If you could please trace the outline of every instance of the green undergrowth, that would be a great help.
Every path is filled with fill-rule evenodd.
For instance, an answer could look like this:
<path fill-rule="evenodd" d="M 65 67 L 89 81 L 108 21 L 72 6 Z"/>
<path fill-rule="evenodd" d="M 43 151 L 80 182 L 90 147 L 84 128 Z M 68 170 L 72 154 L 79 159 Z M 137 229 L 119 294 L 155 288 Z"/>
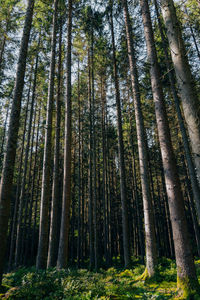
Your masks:
<path fill-rule="evenodd" d="M 21 268 L 13 272 L 6 274 L 3 279 L 3 284 L 0 291 L 0 299 L 27 299 L 45 299 L 43 300 L 52 299 L 75 299 L 79 300 L 96 299 L 100 299 L 104 300 L 111 299 L 119 300 L 128 299 L 177 299 L 176 288 L 176 267 L 174 262 L 168 259 L 162 259 L 158 266 L 157 276 L 146 281 L 138 280 L 136 279 L 144 272 L 145 268 L 143 265 L 137 263 L 130 269 L 125 270 L 119 267 L 113 267 L 106 270 L 101 269 L 97 272 L 92 272 L 85 269 L 69 269 L 58 271 L 55 269 L 51 269 L 47 271 L 42 271 L 36 272 L 35 268 Z M 197 261 L 197 271 L 200 278 L 200 261 Z"/>

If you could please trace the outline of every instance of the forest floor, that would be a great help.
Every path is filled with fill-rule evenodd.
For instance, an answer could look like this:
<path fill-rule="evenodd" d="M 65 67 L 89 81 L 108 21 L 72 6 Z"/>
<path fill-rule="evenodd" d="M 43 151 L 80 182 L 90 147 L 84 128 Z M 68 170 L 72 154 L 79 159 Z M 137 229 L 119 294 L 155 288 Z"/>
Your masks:
<path fill-rule="evenodd" d="M 100 299 L 105 300 L 112 299 L 116 300 L 133 299 L 177 299 L 176 288 L 176 267 L 174 261 L 167 259 L 162 259 L 158 268 L 159 273 L 154 280 L 145 282 L 136 280 L 144 272 L 144 266 L 135 261 L 133 268 L 128 270 L 124 270 L 118 266 L 110 268 L 106 270 L 100 269 L 97 273 L 89 271 L 86 269 L 69 269 L 58 271 L 55 269 L 51 269 L 47 271 L 42 271 L 36 272 L 35 268 L 21 268 L 14 272 L 5 274 L 0 292 L 0 299 L 21 299 L 19 300 L 37 299 L 47 300 L 54 299 L 74 299 L 79 300 Z M 200 261 L 196 261 L 198 276 L 200 280 Z"/>

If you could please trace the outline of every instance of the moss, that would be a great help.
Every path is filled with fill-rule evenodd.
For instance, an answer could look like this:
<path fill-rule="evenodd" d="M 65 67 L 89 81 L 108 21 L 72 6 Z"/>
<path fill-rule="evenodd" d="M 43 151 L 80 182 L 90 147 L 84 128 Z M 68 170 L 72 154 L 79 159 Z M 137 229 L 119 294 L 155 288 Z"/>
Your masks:
<path fill-rule="evenodd" d="M 118 275 L 118 276 L 123 277 L 133 277 L 134 275 L 132 271 L 127 269 L 125 270 Z"/>
<path fill-rule="evenodd" d="M 177 287 L 178 295 L 180 296 L 179 299 L 185 299 L 189 300 L 196 299 L 200 299 L 200 288 L 197 280 L 188 277 L 182 278 L 180 278 L 177 274 Z"/>
<path fill-rule="evenodd" d="M 149 278 L 150 280 L 150 278 L 147 268 L 145 268 L 145 270 L 142 275 L 136 278 L 136 281 L 147 281 Z"/>

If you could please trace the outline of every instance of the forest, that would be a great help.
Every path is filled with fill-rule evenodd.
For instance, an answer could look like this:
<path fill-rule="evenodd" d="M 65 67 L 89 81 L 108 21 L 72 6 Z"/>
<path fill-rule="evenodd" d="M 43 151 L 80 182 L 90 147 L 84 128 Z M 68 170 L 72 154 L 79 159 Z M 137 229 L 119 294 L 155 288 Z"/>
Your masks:
<path fill-rule="evenodd" d="M 83 299 L 121 300 L 130 299 L 200 299 L 200 0 L 0 0 L 0 299 Z"/>

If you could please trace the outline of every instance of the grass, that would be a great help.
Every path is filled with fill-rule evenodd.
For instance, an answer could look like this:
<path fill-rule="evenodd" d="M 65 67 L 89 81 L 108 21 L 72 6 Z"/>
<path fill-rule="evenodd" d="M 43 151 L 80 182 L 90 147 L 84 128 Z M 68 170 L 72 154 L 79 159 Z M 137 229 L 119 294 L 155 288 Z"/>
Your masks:
<path fill-rule="evenodd" d="M 159 275 L 155 278 L 146 282 L 136 280 L 144 271 L 144 266 L 136 263 L 133 269 L 124 270 L 124 269 L 117 267 L 113 267 L 106 270 L 100 269 L 98 273 L 92 272 L 85 269 L 69 269 L 58 271 L 55 269 L 51 269 L 47 271 L 42 271 L 36 272 L 35 268 L 21 268 L 14 272 L 5 274 L 2 287 L 1 286 L 0 297 L 2 299 L 16 299 L 25 300 L 34 299 L 51 300 L 60 299 L 87 300 L 92 299 L 96 300 L 99 299 L 106 300 L 111 299 L 115 300 L 136 299 L 160 299 L 176 299 L 176 267 L 173 261 L 163 258 L 159 265 Z M 200 261 L 196 262 L 198 274 L 200 278 Z"/>

